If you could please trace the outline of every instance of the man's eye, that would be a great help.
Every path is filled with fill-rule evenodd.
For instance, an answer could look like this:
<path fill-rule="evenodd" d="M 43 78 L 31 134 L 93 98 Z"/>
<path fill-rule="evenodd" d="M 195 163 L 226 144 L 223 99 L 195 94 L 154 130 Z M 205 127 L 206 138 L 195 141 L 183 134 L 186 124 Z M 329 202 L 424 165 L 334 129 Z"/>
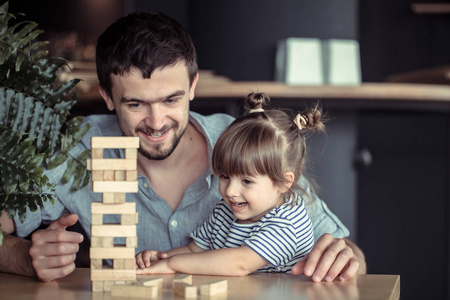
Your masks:
<path fill-rule="evenodd" d="M 178 100 L 177 98 L 171 98 L 164 101 L 168 104 L 173 104 L 179 101 Z"/>
<path fill-rule="evenodd" d="M 142 107 L 142 103 L 130 103 L 127 105 L 131 108 L 138 108 Z"/>

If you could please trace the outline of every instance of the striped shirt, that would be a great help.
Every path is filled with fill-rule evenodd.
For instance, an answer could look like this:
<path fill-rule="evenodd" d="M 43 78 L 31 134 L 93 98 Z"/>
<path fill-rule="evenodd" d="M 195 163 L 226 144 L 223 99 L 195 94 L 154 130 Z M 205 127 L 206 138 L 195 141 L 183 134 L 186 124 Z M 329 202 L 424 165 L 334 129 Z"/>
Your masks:
<path fill-rule="evenodd" d="M 256 272 L 285 272 L 289 273 L 294 265 L 312 249 L 314 242 L 313 229 L 309 218 L 305 210 L 303 199 L 296 194 L 294 198 L 287 199 L 285 203 L 273 209 L 269 212 L 256 223 L 248 224 L 238 224 L 231 210 L 223 199 L 218 203 L 209 217 L 201 226 L 189 235 L 200 248 L 207 250 L 246 246 L 250 247 L 254 251 L 265 259 L 269 264 L 257 270 Z M 293 199 L 296 204 L 292 205 Z"/>

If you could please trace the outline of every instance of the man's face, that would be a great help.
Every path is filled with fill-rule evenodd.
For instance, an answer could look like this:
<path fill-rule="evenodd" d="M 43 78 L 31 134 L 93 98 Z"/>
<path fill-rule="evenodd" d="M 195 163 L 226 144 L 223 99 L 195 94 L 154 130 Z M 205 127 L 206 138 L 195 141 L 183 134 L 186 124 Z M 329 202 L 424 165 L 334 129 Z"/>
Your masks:
<path fill-rule="evenodd" d="M 197 76 L 190 88 L 187 68 L 184 63 L 179 63 L 174 66 L 158 69 L 153 72 L 150 79 L 144 79 L 140 70 L 133 68 L 130 73 L 123 76 L 111 74 L 112 90 L 112 100 L 103 89 L 99 89 L 109 109 L 116 110 L 121 130 L 127 136 L 138 136 L 140 140 L 139 152 L 149 159 L 162 160 L 170 156 L 181 139 L 189 121 L 189 101 L 193 99 Z"/>

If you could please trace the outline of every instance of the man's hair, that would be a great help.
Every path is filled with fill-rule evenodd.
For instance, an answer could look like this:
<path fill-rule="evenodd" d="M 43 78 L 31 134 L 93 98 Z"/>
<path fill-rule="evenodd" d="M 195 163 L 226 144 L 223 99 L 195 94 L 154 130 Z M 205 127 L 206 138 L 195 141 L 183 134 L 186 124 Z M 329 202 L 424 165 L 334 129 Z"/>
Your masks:
<path fill-rule="evenodd" d="M 124 75 L 130 72 L 132 68 L 138 68 L 142 73 L 144 78 L 150 78 L 153 71 L 157 69 L 175 65 L 180 62 L 184 62 L 187 66 L 190 83 L 191 85 L 198 70 L 196 52 L 191 38 L 188 32 L 184 29 L 182 25 L 175 20 L 161 13 L 133 13 L 119 19 L 107 28 L 105 32 L 98 39 L 96 51 L 96 62 L 98 79 L 102 88 L 112 97 L 112 93 L 111 74 L 120 75 Z"/>

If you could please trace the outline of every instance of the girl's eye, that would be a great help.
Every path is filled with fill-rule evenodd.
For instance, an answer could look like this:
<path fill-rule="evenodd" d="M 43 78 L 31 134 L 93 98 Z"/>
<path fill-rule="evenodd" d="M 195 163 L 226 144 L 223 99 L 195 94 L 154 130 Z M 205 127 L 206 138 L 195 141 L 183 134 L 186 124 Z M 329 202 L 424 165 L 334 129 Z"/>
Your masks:
<path fill-rule="evenodd" d="M 220 176 L 219 174 L 219 178 L 223 180 L 227 180 L 230 178 L 228 176 L 221 174 Z"/>
<path fill-rule="evenodd" d="M 247 179 L 243 179 L 242 182 L 246 185 L 248 185 L 254 182 L 250 181 L 252 180 Z"/>

